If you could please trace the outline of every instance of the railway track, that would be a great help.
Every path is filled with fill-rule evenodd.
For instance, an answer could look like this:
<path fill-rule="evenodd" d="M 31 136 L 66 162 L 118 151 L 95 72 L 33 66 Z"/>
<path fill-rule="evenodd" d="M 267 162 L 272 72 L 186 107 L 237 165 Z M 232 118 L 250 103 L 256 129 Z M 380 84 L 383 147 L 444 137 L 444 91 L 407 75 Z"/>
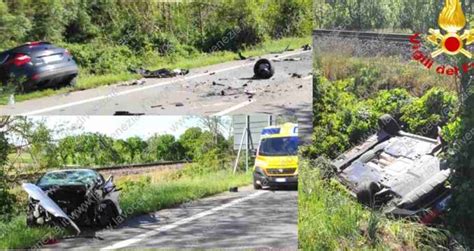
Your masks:
<path fill-rule="evenodd" d="M 393 33 L 366 32 L 357 31 L 337 30 L 317 29 L 313 31 L 313 37 L 330 37 L 347 38 L 372 41 L 391 42 L 408 44 L 410 40 L 410 36 L 413 34 Z"/>
<path fill-rule="evenodd" d="M 140 173 L 144 173 L 161 169 L 181 169 L 185 164 L 190 162 L 182 161 L 165 161 L 161 162 L 142 164 L 136 164 L 120 165 L 101 167 L 91 167 L 71 166 L 67 166 L 61 169 L 79 169 L 83 168 L 92 169 L 97 171 L 103 174 L 122 175 L 136 174 Z M 8 179 L 12 181 L 22 182 L 23 181 L 33 181 L 39 178 L 45 172 L 38 172 L 40 173 L 21 174 L 17 176 L 10 176 Z"/>

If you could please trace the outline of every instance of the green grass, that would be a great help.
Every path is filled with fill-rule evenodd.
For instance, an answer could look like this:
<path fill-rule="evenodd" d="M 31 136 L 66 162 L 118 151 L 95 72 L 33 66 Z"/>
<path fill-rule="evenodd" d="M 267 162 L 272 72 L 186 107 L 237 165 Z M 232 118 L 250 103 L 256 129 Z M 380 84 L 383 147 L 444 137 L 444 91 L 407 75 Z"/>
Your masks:
<path fill-rule="evenodd" d="M 387 89 L 400 88 L 407 89 L 413 96 L 421 96 L 427 90 L 433 87 L 440 87 L 447 90 L 456 91 L 456 87 L 454 78 L 444 75 L 436 74 L 433 69 L 428 70 L 422 66 L 419 62 L 413 61 L 407 61 L 394 56 L 366 57 L 357 57 L 342 53 L 345 49 L 334 49 L 334 51 L 321 53 L 314 59 L 315 69 L 323 76 L 332 81 L 343 80 L 352 78 L 364 85 L 370 83 L 370 90 L 374 91 Z"/>
<path fill-rule="evenodd" d="M 38 242 L 45 241 L 52 237 L 52 236 L 56 235 L 54 229 L 49 227 L 33 228 L 28 228 L 26 225 L 26 215 L 15 216 L 9 223 L 4 222 L 0 222 L 0 249 L 25 248 L 35 246 Z"/>
<path fill-rule="evenodd" d="M 137 186 L 125 189 L 124 194 L 121 198 L 121 203 L 123 210 L 129 214 L 141 214 L 175 206 L 186 202 L 216 194 L 227 190 L 231 187 L 247 185 L 251 183 L 251 176 L 248 174 L 233 175 L 226 172 L 223 172 L 210 175 L 197 177 L 183 177 L 178 179 L 165 182 L 161 182 L 156 184 L 145 184 L 145 186 Z"/>
<path fill-rule="evenodd" d="M 162 182 L 156 183 L 151 183 L 145 180 L 137 182 L 133 182 L 121 181 L 117 182 L 118 187 L 124 188 L 121 195 L 121 206 L 125 215 L 128 217 L 172 207 L 194 200 L 226 191 L 231 187 L 247 185 L 251 183 L 251 173 L 234 175 L 228 172 L 220 172 L 218 173 L 195 177 L 183 177 L 174 180 L 172 179 Z M 27 248 L 47 240 L 52 237 L 60 237 L 62 233 L 56 231 L 52 228 L 28 228 L 26 225 L 26 218 L 24 213 L 7 223 L 0 221 L 0 249 Z"/>
<path fill-rule="evenodd" d="M 70 92 L 94 88 L 101 86 L 114 84 L 120 82 L 140 78 L 140 75 L 125 72 L 117 74 L 97 75 L 80 75 L 78 81 L 76 88 L 67 87 L 56 89 L 49 89 L 23 94 L 15 95 L 15 101 L 18 102 L 50 96 L 68 93 Z M 155 57 L 149 59 L 146 68 L 151 69 L 168 68 L 172 69 L 179 68 L 187 68 L 187 69 L 206 66 L 236 60 L 238 57 L 236 53 L 226 51 L 224 52 L 217 52 L 208 54 L 204 53 L 199 53 L 189 57 L 177 56 Z M 302 38 L 285 38 L 278 40 L 272 40 L 264 42 L 260 45 L 243 50 L 243 54 L 248 57 L 257 56 L 275 52 L 280 52 L 287 48 L 293 49 L 297 49 L 306 44 L 311 44 L 311 37 L 306 37 Z M 0 96 L 0 105 L 7 105 L 9 94 L 4 94 Z"/>
<path fill-rule="evenodd" d="M 400 220 L 389 219 L 377 212 L 372 212 L 355 201 L 341 184 L 334 179 L 323 180 L 319 169 L 315 169 L 318 162 L 311 164 L 307 161 L 301 161 L 299 199 L 299 244 L 301 249 L 309 250 L 395 250 L 437 249 L 448 246 L 448 240 L 443 231 L 427 227 L 417 223 Z"/>

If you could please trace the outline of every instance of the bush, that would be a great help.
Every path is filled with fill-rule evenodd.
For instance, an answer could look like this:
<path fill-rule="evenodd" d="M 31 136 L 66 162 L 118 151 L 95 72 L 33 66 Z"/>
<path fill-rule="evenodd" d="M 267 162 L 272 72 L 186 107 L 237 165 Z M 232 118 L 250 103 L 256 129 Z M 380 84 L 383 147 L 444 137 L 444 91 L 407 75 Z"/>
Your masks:
<path fill-rule="evenodd" d="M 78 64 L 86 73 L 95 74 L 99 74 L 118 73 L 126 71 L 130 68 L 135 68 L 141 64 L 136 54 L 131 51 L 127 46 L 120 46 L 106 45 L 99 42 L 95 42 L 90 44 L 63 44 L 61 45 L 69 50 Z"/>
<path fill-rule="evenodd" d="M 453 94 L 438 88 L 432 88 L 423 96 L 402 109 L 403 116 L 401 118 L 402 123 L 406 124 L 408 130 L 413 133 L 420 134 L 424 136 L 435 138 L 438 136 L 438 132 L 437 128 L 445 125 L 450 121 L 452 121 L 457 111 L 457 97 Z"/>
<path fill-rule="evenodd" d="M 9 219 L 13 210 L 13 206 L 15 202 L 14 196 L 9 192 L 9 187 L 7 181 L 6 175 L 7 175 L 4 171 L 3 166 L 7 164 L 7 160 L 10 147 L 4 132 L 0 132 L 0 221 L 3 220 Z"/>
<path fill-rule="evenodd" d="M 413 101 L 414 97 L 413 97 L 404 89 L 395 89 L 391 90 L 383 90 L 378 93 L 374 98 L 372 102 L 368 101 L 373 110 L 377 111 L 377 118 L 384 114 L 391 114 L 395 119 L 399 120 L 402 115 L 402 108 L 409 104 Z"/>
<path fill-rule="evenodd" d="M 351 88 L 354 84 L 355 79 L 342 80 L 331 82 L 323 78 L 317 80 L 315 98 L 319 101 L 314 104 L 315 121 L 312 146 L 304 150 L 304 154 L 313 158 L 324 156 L 333 159 L 351 147 L 359 144 L 368 137 L 376 132 L 378 128 L 377 121 L 380 116 L 387 113 L 391 115 L 405 126 L 404 130 L 414 133 L 434 138 L 438 136 L 437 126 L 442 127 L 453 120 L 456 113 L 458 104 L 455 94 L 437 88 L 433 88 L 420 98 L 413 97 L 405 89 L 384 90 L 372 93 L 370 98 L 365 98 L 354 93 Z"/>

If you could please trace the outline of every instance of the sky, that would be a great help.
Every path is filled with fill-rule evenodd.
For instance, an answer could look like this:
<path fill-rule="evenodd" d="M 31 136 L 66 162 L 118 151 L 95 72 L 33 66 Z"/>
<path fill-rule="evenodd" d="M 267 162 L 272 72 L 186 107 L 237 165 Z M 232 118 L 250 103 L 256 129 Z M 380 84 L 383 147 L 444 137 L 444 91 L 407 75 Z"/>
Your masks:
<path fill-rule="evenodd" d="M 32 120 L 43 120 L 49 128 L 64 128 L 60 134 L 54 138 L 61 138 L 68 135 L 75 135 L 86 132 L 98 132 L 117 139 L 125 139 L 130 137 L 137 136 L 143 139 L 147 139 L 156 134 L 171 134 L 178 137 L 191 127 L 203 127 L 200 118 L 195 116 L 108 116 L 32 116 Z M 222 133 L 225 135 L 229 135 L 231 117 L 224 117 L 229 123 L 228 129 Z"/>

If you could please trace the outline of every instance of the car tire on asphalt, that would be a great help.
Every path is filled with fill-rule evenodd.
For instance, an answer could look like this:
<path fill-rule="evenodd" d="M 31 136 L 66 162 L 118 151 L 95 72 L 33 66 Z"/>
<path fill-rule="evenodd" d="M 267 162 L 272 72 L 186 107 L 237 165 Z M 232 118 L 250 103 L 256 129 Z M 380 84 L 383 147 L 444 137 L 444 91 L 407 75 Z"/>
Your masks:
<path fill-rule="evenodd" d="M 391 115 L 387 114 L 383 115 L 378 119 L 378 121 L 379 127 L 386 132 L 391 135 L 398 135 L 398 134 L 401 129 L 400 125 L 398 123 Z"/>
<path fill-rule="evenodd" d="M 71 78 L 67 84 L 67 86 L 74 88 L 77 86 L 77 81 L 78 77 L 76 76 L 75 76 Z"/>
<path fill-rule="evenodd" d="M 374 182 L 363 182 L 357 189 L 357 193 L 356 193 L 358 201 L 363 204 L 369 207 L 373 208 L 375 203 L 375 194 L 380 191 L 380 188 L 378 184 Z"/>
<path fill-rule="evenodd" d="M 254 67 L 254 73 L 256 78 L 263 79 L 268 79 L 272 77 L 274 75 L 275 71 L 275 70 L 270 60 L 266 59 L 261 59 L 257 61 Z"/>
<path fill-rule="evenodd" d="M 262 186 L 258 184 L 257 184 L 256 180 L 257 181 L 254 177 L 253 181 L 253 185 L 255 190 L 261 190 L 262 188 Z"/>

